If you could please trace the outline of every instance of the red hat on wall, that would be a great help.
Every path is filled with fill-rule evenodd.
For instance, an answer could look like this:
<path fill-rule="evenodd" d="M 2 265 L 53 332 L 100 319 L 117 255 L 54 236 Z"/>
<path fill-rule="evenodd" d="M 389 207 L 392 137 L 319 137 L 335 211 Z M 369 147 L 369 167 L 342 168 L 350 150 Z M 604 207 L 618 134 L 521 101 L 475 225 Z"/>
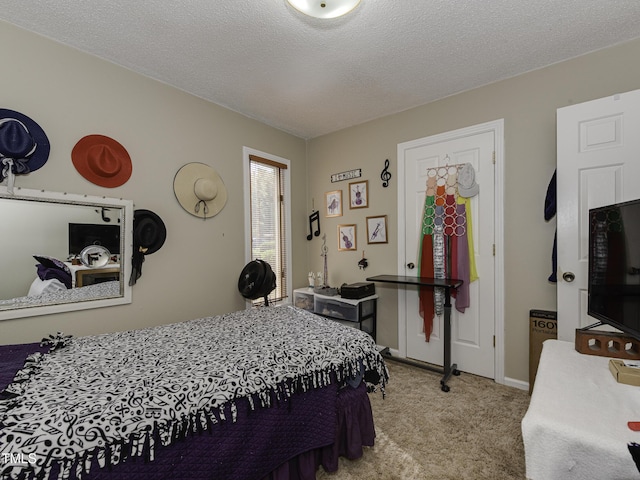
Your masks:
<path fill-rule="evenodd" d="M 130 178 L 132 171 L 132 162 L 127 150 L 115 140 L 107 136 L 94 134 L 86 136 L 79 140 L 71 152 L 72 161 L 76 169 L 84 178 L 97 185 L 110 188 L 121 186 Z"/>

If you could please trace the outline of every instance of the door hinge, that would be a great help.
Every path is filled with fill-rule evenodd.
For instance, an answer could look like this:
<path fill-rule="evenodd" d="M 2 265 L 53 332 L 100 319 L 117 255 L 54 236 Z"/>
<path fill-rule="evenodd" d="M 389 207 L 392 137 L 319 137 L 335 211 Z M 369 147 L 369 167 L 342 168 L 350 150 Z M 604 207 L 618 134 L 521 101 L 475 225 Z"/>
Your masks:
<path fill-rule="evenodd" d="M 496 338 L 494 334 L 493 339 L 493 348 L 497 347 L 496 346 Z"/>
<path fill-rule="evenodd" d="M 495 164 L 496 162 L 496 155 L 495 151 L 493 151 L 492 156 L 492 163 Z"/>
<path fill-rule="evenodd" d="M 496 254 L 496 246 L 494 243 L 492 246 L 492 251 L 494 257 Z"/>

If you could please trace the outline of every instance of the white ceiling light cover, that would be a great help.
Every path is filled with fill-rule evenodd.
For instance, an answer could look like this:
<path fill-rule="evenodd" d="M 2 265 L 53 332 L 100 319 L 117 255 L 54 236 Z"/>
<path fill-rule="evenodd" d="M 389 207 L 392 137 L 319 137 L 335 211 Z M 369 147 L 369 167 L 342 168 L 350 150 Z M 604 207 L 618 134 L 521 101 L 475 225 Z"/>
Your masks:
<path fill-rule="evenodd" d="M 318 18 L 325 19 L 335 18 L 346 14 L 353 10 L 360 2 L 360 0 L 287 0 L 294 8 L 307 15 Z"/>

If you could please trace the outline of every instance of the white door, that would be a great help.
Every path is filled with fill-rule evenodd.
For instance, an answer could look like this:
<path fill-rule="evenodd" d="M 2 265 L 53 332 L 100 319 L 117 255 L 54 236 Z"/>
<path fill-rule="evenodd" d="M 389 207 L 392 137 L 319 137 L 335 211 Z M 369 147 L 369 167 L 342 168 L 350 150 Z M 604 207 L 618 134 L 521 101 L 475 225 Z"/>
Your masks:
<path fill-rule="evenodd" d="M 588 209 L 624 201 L 640 198 L 640 90 L 630 92 L 558 109 L 557 114 L 557 238 L 558 278 L 557 289 L 558 339 L 575 342 L 575 330 L 595 323 L 595 319 L 587 315 L 588 235 Z"/>
<path fill-rule="evenodd" d="M 471 199 L 472 221 L 475 258 L 479 279 L 470 284 L 470 307 L 463 313 L 451 308 L 451 359 L 459 370 L 494 379 L 495 369 L 494 341 L 495 323 L 495 302 L 494 287 L 495 277 L 494 254 L 494 173 L 495 131 L 491 129 L 473 133 L 467 129 L 448 133 L 444 141 L 440 135 L 398 145 L 398 161 L 402 163 L 404 193 L 399 195 L 399 216 L 404 216 L 404 229 L 399 235 L 400 248 L 405 247 L 399 256 L 399 275 L 418 276 L 420 239 L 428 169 L 450 165 L 472 164 L 476 172 L 476 180 L 480 187 L 480 193 Z M 433 330 L 428 343 L 425 339 L 422 317 L 419 312 L 418 289 L 408 287 L 400 298 L 404 297 L 404 313 L 399 307 L 399 322 L 405 323 L 406 357 L 438 365 L 443 365 L 443 316 L 436 316 L 433 321 Z"/>

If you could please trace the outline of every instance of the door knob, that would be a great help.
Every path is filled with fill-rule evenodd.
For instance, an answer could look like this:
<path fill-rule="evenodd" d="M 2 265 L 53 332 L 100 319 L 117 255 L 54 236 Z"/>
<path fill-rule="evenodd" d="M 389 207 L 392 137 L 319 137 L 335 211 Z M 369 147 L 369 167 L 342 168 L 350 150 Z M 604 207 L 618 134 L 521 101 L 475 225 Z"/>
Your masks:
<path fill-rule="evenodd" d="M 571 272 L 565 272 L 562 277 L 566 282 L 573 282 L 575 279 L 575 274 Z"/>
<path fill-rule="evenodd" d="M 412 269 L 416 268 L 415 267 L 414 263 L 411 262 L 406 265 L 408 267 L 406 268 Z"/>

